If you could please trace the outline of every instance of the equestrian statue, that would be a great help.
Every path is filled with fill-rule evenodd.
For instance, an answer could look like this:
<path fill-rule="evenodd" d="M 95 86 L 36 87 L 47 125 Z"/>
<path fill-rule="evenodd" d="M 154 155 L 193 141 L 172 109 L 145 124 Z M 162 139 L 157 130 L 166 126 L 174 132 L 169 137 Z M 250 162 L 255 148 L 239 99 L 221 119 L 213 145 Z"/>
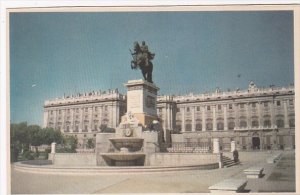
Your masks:
<path fill-rule="evenodd" d="M 131 62 L 131 68 L 133 69 L 135 69 L 139 68 L 140 69 L 145 80 L 151 83 L 153 83 L 152 77 L 153 65 L 151 60 L 153 60 L 155 55 L 156 54 L 152 53 L 148 50 L 148 46 L 146 45 L 145 41 L 142 41 L 142 45 L 138 45 L 140 44 L 138 42 L 134 42 L 134 52 L 130 51 L 133 58 L 133 59 Z"/>

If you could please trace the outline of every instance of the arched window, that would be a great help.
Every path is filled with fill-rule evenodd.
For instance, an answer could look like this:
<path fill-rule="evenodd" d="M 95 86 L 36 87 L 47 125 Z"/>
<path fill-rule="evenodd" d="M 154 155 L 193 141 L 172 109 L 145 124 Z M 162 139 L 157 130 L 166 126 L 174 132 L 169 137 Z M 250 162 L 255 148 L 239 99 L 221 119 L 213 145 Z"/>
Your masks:
<path fill-rule="evenodd" d="M 228 123 L 228 129 L 230 130 L 234 130 L 235 126 L 235 122 L 232 121 Z"/>
<path fill-rule="evenodd" d="M 269 120 L 264 120 L 264 127 L 271 127 L 271 121 Z"/>
<path fill-rule="evenodd" d="M 213 130 L 213 124 L 211 123 L 206 123 L 206 130 L 209 131 Z"/>
<path fill-rule="evenodd" d="M 289 121 L 289 126 L 291 127 L 295 127 L 295 119 L 294 118 L 290 118 Z"/>
<path fill-rule="evenodd" d="M 176 120 L 176 129 L 179 131 L 181 131 L 181 120 Z"/>
<path fill-rule="evenodd" d="M 277 127 L 279 128 L 283 128 L 284 126 L 284 120 L 282 119 L 277 119 L 276 122 Z"/>
<path fill-rule="evenodd" d="M 240 127 L 245 128 L 247 127 L 247 122 L 243 120 L 241 121 L 240 122 Z"/>
<path fill-rule="evenodd" d="M 252 127 L 255 127 L 253 128 L 257 127 L 256 128 L 259 127 L 259 122 L 257 120 L 253 120 L 252 123 Z"/>
<path fill-rule="evenodd" d="M 185 131 L 191 131 L 192 129 L 191 119 L 190 121 L 189 119 L 185 121 Z"/>
<path fill-rule="evenodd" d="M 206 120 L 206 130 L 209 131 L 213 130 L 213 126 L 212 122 L 213 120 L 209 118 L 207 119 Z"/>
<path fill-rule="evenodd" d="M 200 123 L 196 123 L 196 131 L 202 131 L 202 124 Z"/>
<path fill-rule="evenodd" d="M 217 130 L 224 130 L 224 123 L 222 122 L 218 122 L 217 125 Z"/>

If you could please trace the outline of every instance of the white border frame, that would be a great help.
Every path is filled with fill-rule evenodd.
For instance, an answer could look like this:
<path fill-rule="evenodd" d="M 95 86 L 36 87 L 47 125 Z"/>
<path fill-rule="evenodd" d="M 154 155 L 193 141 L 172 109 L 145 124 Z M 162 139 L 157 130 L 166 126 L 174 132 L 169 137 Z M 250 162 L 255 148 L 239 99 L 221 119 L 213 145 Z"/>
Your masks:
<path fill-rule="evenodd" d="M 8 37 L 8 25 L 7 21 L 8 15 L 8 9 L 13 9 L 16 11 L 26 8 L 34 8 L 28 11 L 32 11 L 37 8 L 56 8 L 60 10 L 60 6 L 67 9 L 73 7 L 72 11 L 77 11 L 83 7 L 84 11 L 86 7 L 102 7 L 102 8 L 118 6 L 124 8 L 128 6 L 133 7 L 149 7 L 156 8 L 161 7 L 165 9 L 175 8 L 179 6 L 186 6 L 188 7 L 200 5 L 202 6 L 223 5 L 220 10 L 229 9 L 233 5 L 250 5 L 245 7 L 245 11 L 253 6 L 268 8 L 270 5 L 295 6 L 294 13 L 294 18 L 298 18 L 298 24 L 300 21 L 300 0 L 270 0 L 266 1 L 258 0 L 249 0 L 245 1 L 233 0 L 213 0 L 215 1 L 207 0 L 163 0 L 165 1 L 149 0 L 137 1 L 131 0 L 119 1 L 121 0 L 101 1 L 85 1 L 81 0 L 65 1 L 40 1 L 35 0 L 31 1 L 18 1 L 12 0 L 0 1 L 0 55 L 0 114 L 0 183 L 0 194 L 10 194 L 11 190 L 9 152 L 10 151 L 9 124 L 10 119 L 9 112 L 10 99 L 9 94 L 9 74 Z M 295 71 L 294 75 L 295 79 L 295 111 L 296 127 L 300 125 L 300 119 L 298 116 L 300 112 L 299 89 L 300 77 L 298 76 L 300 72 L 300 61 L 299 54 L 296 57 L 296 50 L 300 54 L 300 33 L 299 24 L 296 25 L 296 21 L 294 21 L 294 49 L 295 57 L 294 64 Z M 299 167 L 300 156 L 296 154 L 296 193 L 299 193 L 300 186 Z M 295 139 L 300 141 L 300 135 L 296 128 L 295 130 L 296 135 Z M 296 140 L 296 152 L 300 149 L 299 145 Z M 275 6 L 277 11 L 279 7 Z"/>

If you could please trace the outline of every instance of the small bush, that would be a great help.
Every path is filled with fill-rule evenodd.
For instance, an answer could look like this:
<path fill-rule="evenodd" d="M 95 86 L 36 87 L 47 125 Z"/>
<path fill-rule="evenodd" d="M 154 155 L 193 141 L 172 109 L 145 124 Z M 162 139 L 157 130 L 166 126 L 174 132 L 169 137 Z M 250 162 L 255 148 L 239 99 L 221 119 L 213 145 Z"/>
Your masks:
<path fill-rule="evenodd" d="M 23 154 L 23 158 L 27 160 L 33 160 L 34 158 L 31 152 L 29 151 L 25 151 Z"/>

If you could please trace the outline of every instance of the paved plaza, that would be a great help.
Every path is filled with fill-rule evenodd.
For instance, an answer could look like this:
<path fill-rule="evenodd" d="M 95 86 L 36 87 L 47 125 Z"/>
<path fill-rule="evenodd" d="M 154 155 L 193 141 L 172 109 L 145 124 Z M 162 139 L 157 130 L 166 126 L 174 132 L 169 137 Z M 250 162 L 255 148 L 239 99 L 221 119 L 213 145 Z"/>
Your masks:
<path fill-rule="evenodd" d="M 205 193 L 209 192 L 208 187 L 225 179 L 230 178 L 246 178 L 243 170 L 255 165 L 263 166 L 264 170 L 262 179 L 247 179 L 248 183 L 245 189 L 246 192 L 295 192 L 295 155 L 294 151 L 283 152 L 281 160 L 275 164 L 267 164 L 266 158 L 274 154 L 267 152 L 240 152 L 241 164 L 226 168 L 210 170 L 199 170 L 172 172 L 153 173 L 123 174 L 87 175 L 81 175 L 43 174 L 29 173 L 16 171 L 12 169 L 12 193 L 17 194 L 22 193 L 29 194 L 34 193 L 42 194 L 46 193 L 51 194 L 66 193 L 64 194 L 85 193 L 99 194 L 102 193 L 189 193 Z"/>

